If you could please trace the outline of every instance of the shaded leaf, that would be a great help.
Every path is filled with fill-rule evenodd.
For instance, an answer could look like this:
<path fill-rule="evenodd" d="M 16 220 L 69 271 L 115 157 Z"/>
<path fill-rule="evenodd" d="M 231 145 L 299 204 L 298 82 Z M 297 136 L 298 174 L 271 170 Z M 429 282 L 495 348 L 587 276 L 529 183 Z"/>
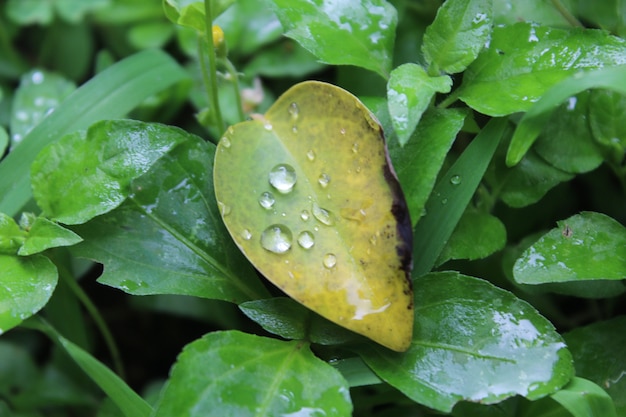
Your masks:
<path fill-rule="evenodd" d="M 150 124 L 129 120 L 97 122 L 85 132 L 78 132 L 66 136 L 47 148 L 38 155 L 32 166 L 32 178 L 33 194 L 38 204 L 49 218 L 68 224 L 78 224 L 83 223 L 98 215 L 105 213 L 119 206 L 130 193 L 130 182 L 144 173 L 161 157 L 189 137 L 188 133 L 179 129 L 162 125 Z"/>
<path fill-rule="evenodd" d="M 412 315 L 410 283 L 408 277 L 410 242 L 410 222 L 401 191 L 389 164 L 380 126 L 367 109 L 353 96 L 340 88 L 317 82 L 306 82 L 293 87 L 274 104 L 263 119 L 241 123 L 231 127 L 221 140 L 216 153 L 214 176 L 216 194 L 223 218 L 231 235 L 245 255 L 265 276 L 293 298 L 329 320 L 397 350 L 403 349 L 409 341 Z"/>
<path fill-rule="evenodd" d="M 553 394 L 552 398 L 560 404 L 566 409 L 575 417 L 593 417 L 598 416 L 617 417 L 616 411 L 612 401 L 608 394 L 597 385 L 589 381 L 582 378 L 576 377 L 563 389 Z"/>
<path fill-rule="evenodd" d="M 395 32 L 397 21 L 397 13 L 394 7 L 384 0 L 366 0 L 359 2 L 347 0 L 322 0 L 314 4 L 306 0 L 270 0 L 269 5 L 278 17 L 285 31 L 285 35 L 295 40 L 325 63 L 333 65 L 354 65 L 374 71 L 387 78 L 391 70 Z"/>
<path fill-rule="evenodd" d="M 81 242 L 82 238 L 73 232 L 43 217 L 38 217 L 31 226 L 25 241 L 21 248 L 19 249 L 18 254 L 22 256 L 30 255 L 44 251 L 50 248 L 64 246 L 70 246 Z"/>
<path fill-rule="evenodd" d="M 366 363 L 384 380 L 417 402 L 440 411 L 449 412 L 456 403 L 463 400 L 488 404 L 498 402 L 515 395 L 536 399 L 555 392 L 570 380 L 573 374 L 571 356 L 553 325 L 527 303 L 485 281 L 451 272 L 427 274 L 414 282 L 420 290 L 415 293 L 416 316 L 413 340 L 408 352 L 401 354 L 390 352 L 373 345 L 359 351 Z"/>
<path fill-rule="evenodd" d="M 250 77 L 258 75 L 269 77 L 289 77 L 300 78 L 310 73 L 322 70 L 325 66 L 317 61 L 313 55 L 298 44 L 289 39 L 284 42 L 276 44 L 264 49 L 254 56 L 246 66 L 244 72 Z"/>
<path fill-rule="evenodd" d="M 35 314 L 46 305 L 56 286 L 58 277 L 56 267 L 48 258 L 41 255 L 35 255 L 27 257 L 20 257 L 0 254 L 0 334 L 18 325 L 24 320 Z"/>
<path fill-rule="evenodd" d="M 405 145 L 414 131 L 422 115 L 429 105 L 432 98 L 437 92 L 447 93 L 451 90 L 452 80 L 449 76 L 430 77 L 421 66 L 409 63 L 395 68 L 391 73 L 387 88 L 388 106 L 392 124 L 401 145 Z"/>
<path fill-rule="evenodd" d="M 543 26 L 547 26 L 565 28 L 571 27 L 571 25 L 559 11 L 552 2 L 547 2 L 543 0 L 527 0 L 523 1 L 511 0 L 493 0 L 494 22 L 497 24 L 513 24 L 522 21 L 538 23 Z"/>
<path fill-rule="evenodd" d="M 558 226 L 543 236 L 526 250 L 516 262 L 513 270 L 515 281 L 519 283 L 536 285 L 541 284 L 570 283 L 566 285 L 547 287 L 552 290 L 585 297 L 600 297 L 620 294 L 626 290 L 621 280 L 626 279 L 626 228 L 613 219 L 603 214 L 591 212 L 584 212 L 558 222 Z M 592 287 L 590 281 L 596 280 L 602 281 Z"/>
<path fill-rule="evenodd" d="M 622 123 L 621 116 L 626 113 L 626 95 L 614 91 L 606 90 L 594 90 L 590 92 L 589 115 L 589 124 L 595 140 L 601 147 L 604 153 L 612 163 L 618 164 L 622 161 L 626 152 L 626 124 Z"/>
<path fill-rule="evenodd" d="M 489 45 L 465 71 L 462 84 L 458 91 L 460 99 L 477 111 L 492 116 L 501 116 L 522 111 L 528 111 L 546 92 L 550 87 L 580 71 L 622 65 L 626 63 L 626 41 L 610 35 L 603 31 L 587 29 L 571 29 L 565 30 L 539 26 L 527 23 L 495 27 Z"/>
<path fill-rule="evenodd" d="M 82 226 L 73 228 L 85 241 L 71 249 L 75 255 L 96 260 L 106 267 L 98 281 L 136 295 L 157 294 L 180 294 L 238 302 L 258 298 L 269 297 L 249 264 L 233 244 L 220 220 L 213 192 L 211 172 L 215 148 L 188 134 L 186 141 L 156 163 L 149 172 L 131 183 L 133 196 L 116 210 L 94 219 Z"/>
<path fill-rule="evenodd" d="M 490 36 L 493 15 L 492 8 L 492 0 L 448 0 L 438 9 L 436 18 L 426 30 L 422 47 L 425 60 L 437 71 L 442 71 L 450 74 L 461 72 L 477 57 L 479 52 L 483 49 Z"/>
<path fill-rule="evenodd" d="M 189 416 L 224 415 L 250 416 L 309 415 L 350 416 L 352 410 L 347 383 L 335 369 L 314 356 L 304 342 L 285 342 L 232 331 L 211 333 L 186 346 L 172 369 L 170 378 L 156 407 L 155 417 L 164 416 L 185 415 Z"/>

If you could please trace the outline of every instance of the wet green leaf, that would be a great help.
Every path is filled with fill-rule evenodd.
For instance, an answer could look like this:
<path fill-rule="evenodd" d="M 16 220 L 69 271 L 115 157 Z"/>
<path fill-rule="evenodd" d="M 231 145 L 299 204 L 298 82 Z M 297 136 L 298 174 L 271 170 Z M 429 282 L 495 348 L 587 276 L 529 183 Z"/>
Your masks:
<path fill-rule="evenodd" d="M 626 343 L 626 316 L 620 316 L 610 320 L 594 323 L 574 330 L 565 334 L 564 337 L 573 356 L 577 376 L 591 380 L 601 387 L 612 397 L 618 416 L 626 415 L 626 381 L 624 377 L 626 369 L 626 351 L 624 347 Z"/>
<path fill-rule="evenodd" d="M 447 93 L 451 90 L 452 80 L 449 76 L 430 77 L 421 66 L 409 63 L 395 68 L 391 73 L 387 88 L 388 107 L 391 121 L 399 141 L 402 146 L 406 144 L 413 133 L 422 115 L 429 105 L 432 98 L 437 92 Z"/>
<path fill-rule="evenodd" d="M 483 213 L 472 210 L 468 210 L 463 214 L 449 240 L 443 249 L 437 261 L 436 265 L 440 265 L 448 260 L 455 259 L 467 259 L 472 260 L 485 258 L 490 255 L 503 248 L 506 243 L 506 231 L 505 227 L 500 220 L 496 217 L 487 213 Z"/>
<path fill-rule="evenodd" d="M 460 99 L 479 112 L 493 116 L 501 116 L 522 111 L 527 111 L 555 84 L 580 71 L 622 65 L 626 63 L 626 41 L 610 35 L 603 31 L 587 29 L 571 29 L 565 30 L 539 26 L 527 23 L 495 27 L 489 45 L 465 71 L 462 84 L 458 91 Z"/>
<path fill-rule="evenodd" d="M 527 0 L 523 1 L 513 0 L 493 0 L 494 23 L 499 24 L 513 24 L 522 21 L 538 23 L 543 26 L 547 26 L 565 28 L 571 27 L 571 25 L 558 10 L 555 6 L 553 2 L 547 2 L 543 0 Z"/>
<path fill-rule="evenodd" d="M 160 401 L 156 407 L 155 417 L 186 415 L 190 417 L 212 415 L 262 416 L 313 415 L 346 416 L 351 414 L 352 408 L 347 383 L 334 368 L 315 357 L 304 342 L 285 342 L 242 333 L 235 331 L 211 333 L 187 345 L 172 369 L 170 378 L 162 393 Z"/>
<path fill-rule="evenodd" d="M 582 378 L 576 377 L 563 389 L 553 394 L 552 398 L 560 404 L 566 409 L 575 417 L 593 417 L 598 416 L 617 417 L 615 407 L 609 395 L 601 388 L 597 385 L 589 381 Z"/>
<path fill-rule="evenodd" d="M 461 72 L 476 58 L 485 45 L 490 36 L 493 16 L 492 7 L 492 0 L 447 0 L 438 10 L 436 18 L 426 30 L 422 49 L 427 63 L 433 67 L 436 72 L 441 71 L 451 74 Z"/>
<path fill-rule="evenodd" d="M 552 324 L 527 303 L 485 281 L 451 272 L 427 274 L 417 279 L 415 296 L 416 316 L 413 340 L 410 349 L 404 354 L 390 352 L 372 345 L 359 352 L 367 364 L 384 380 L 418 403 L 448 413 L 457 402 L 464 400 L 488 404 L 498 402 L 515 395 L 536 399 L 555 392 L 569 381 L 573 374 L 571 356 Z"/>
<path fill-rule="evenodd" d="M 365 0 L 358 2 L 347 0 L 322 0 L 314 4 L 306 0 L 272 0 L 268 3 L 278 17 L 285 31 L 285 35 L 295 40 L 325 63 L 333 65 L 354 65 L 374 71 L 387 79 L 391 70 L 395 32 L 397 21 L 397 13 L 394 7 L 384 0 Z"/>
<path fill-rule="evenodd" d="M 35 314 L 46 305 L 56 287 L 57 279 L 57 271 L 55 266 L 48 258 L 41 255 L 37 255 L 26 257 L 22 257 L 0 254 L 0 334 L 18 325 L 27 318 Z"/>
<path fill-rule="evenodd" d="M 595 141 L 600 145 L 610 161 L 616 164 L 620 164 L 626 152 L 626 124 L 622 123 L 621 116 L 626 113 L 626 95 L 617 92 L 606 90 L 591 90 L 589 109 L 589 125 L 593 134 Z"/>
<path fill-rule="evenodd" d="M 22 256 L 30 255 L 41 252 L 50 248 L 64 246 L 70 246 L 81 242 L 82 238 L 70 230 L 66 229 L 54 222 L 42 217 L 38 217 L 31 226 L 25 241 L 19 250 L 18 254 Z"/>
<path fill-rule="evenodd" d="M 389 164 L 380 126 L 367 109 L 353 96 L 344 90 L 325 83 L 307 82 L 292 87 L 272 106 L 263 119 L 240 123 L 230 128 L 221 140 L 216 153 L 214 176 L 216 194 L 223 218 L 233 239 L 258 270 L 290 296 L 331 321 L 397 350 L 403 349 L 409 341 L 412 313 L 408 271 L 411 236 L 409 217 L 401 191 Z"/>
<path fill-rule="evenodd" d="M 626 229 L 615 220 L 603 214 L 591 212 L 584 212 L 558 222 L 558 226 L 546 234 L 526 250 L 516 262 L 513 270 L 515 282 L 534 285 L 558 283 L 570 283 L 559 287 L 551 286 L 550 289 L 586 297 L 598 297 L 614 295 L 624 292 L 626 288 L 620 281 L 626 279 Z M 593 290 L 590 281 L 601 280 Z"/>
<path fill-rule="evenodd" d="M 13 218 L 3 213 L 0 213 L 0 254 L 8 254 L 15 255 L 25 240 L 27 236 L 26 232 L 20 229 L 20 228 Z"/>
<path fill-rule="evenodd" d="M 21 77 L 20 84 L 15 93 L 12 106 L 10 126 L 11 136 L 11 147 L 13 148 L 19 144 L 25 136 L 49 114 L 71 93 L 75 90 L 76 86 L 71 82 L 59 75 L 41 70 L 35 69 L 25 74 Z"/>
<path fill-rule="evenodd" d="M 144 173 L 161 157 L 182 142 L 189 138 L 189 134 L 177 128 L 128 120 L 97 122 L 85 132 L 77 132 L 66 136 L 42 151 L 36 158 L 32 166 L 32 180 L 33 194 L 38 204 L 49 218 L 67 224 L 78 224 L 83 223 L 98 215 L 105 213 L 119 206 L 130 193 L 130 182 Z"/>
<path fill-rule="evenodd" d="M 179 25 L 191 28 L 201 33 L 206 32 L 206 24 L 204 0 L 162 0 L 164 12 L 169 20 Z M 217 17 L 235 2 L 235 0 L 209 0 L 211 3 L 211 13 L 214 20 Z"/>
<path fill-rule="evenodd" d="M 215 148 L 194 136 L 186 135 L 186 141 L 156 163 L 149 172 L 131 183 L 133 196 L 120 207 L 105 215 L 97 217 L 84 225 L 74 229 L 85 241 L 71 249 L 75 255 L 96 260 L 104 264 L 104 272 L 98 281 L 136 295 L 159 294 L 180 294 L 238 302 L 269 296 L 249 264 L 234 245 L 220 219 L 212 188 L 212 163 Z"/>

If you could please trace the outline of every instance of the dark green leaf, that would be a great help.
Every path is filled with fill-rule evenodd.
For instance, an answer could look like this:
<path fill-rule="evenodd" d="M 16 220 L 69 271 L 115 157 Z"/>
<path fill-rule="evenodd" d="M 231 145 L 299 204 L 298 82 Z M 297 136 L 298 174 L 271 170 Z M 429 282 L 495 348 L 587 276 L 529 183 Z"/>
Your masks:
<path fill-rule="evenodd" d="M 347 416 L 351 414 L 352 408 L 347 384 L 338 371 L 314 356 L 304 342 L 285 342 L 246 334 L 234 331 L 212 333 L 187 345 L 172 369 L 170 379 L 164 389 L 154 417 L 219 415 L 226 416 L 245 416 L 314 415 Z"/>
<path fill-rule="evenodd" d="M 492 10 L 492 0 L 448 0 L 439 8 L 434 22 L 426 29 L 422 49 L 427 63 L 432 66 L 435 71 L 442 71 L 450 74 L 461 72 L 477 57 L 479 52 L 483 49 L 490 35 L 493 15 Z"/>
<path fill-rule="evenodd" d="M 553 394 L 552 398 L 560 404 L 566 409 L 575 417 L 593 417 L 597 416 L 610 417 L 617 417 L 615 407 L 609 395 L 601 388 L 597 385 L 583 378 L 576 377 L 563 389 Z"/>
<path fill-rule="evenodd" d="M 394 39 L 398 13 L 392 5 L 383 0 L 365 0 L 358 2 L 347 0 L 322 0 L 314 4 L 305 0 L 272 0 L 268 3 L 278 17 L 285 31 L 285 35 L 294 39 L 323 62 L 334 65 L 354 65 L 374 71 L 387 79 L 391 70 Z"/>
<path fill-rule="evenodd" d="M 188 134 L 188 141 L 157 162 L 150 171 L 132 183 L 133 196 L 120 207 L 112 212 L 96 218 L 74 229 L 85 241 L 71 249 L 78 256 L 97 260 L 106 266 L 99 282 L 139 295 L 154 294 L 180 294 L 238 302 L 269 297 L 253 270 L 229 237 L 221 221 L 213 192 L 212 169 L 215 148 Z"/>
<path fill-rule="evenodd" d="M 17 392 L 24 392 L 38 382 L 40 374 L 34 360 L 24 348 L 12 342 L 4 340 L 0 342 L 0 368 L 2 371 L 2 379 L 0 379 L 0 395 L 4 398 L 9 398 Z M 12 414 L 3 414 L 0 408 L 0 415 L 4 415 L 8 416 Z"/>
<path fill-rule="evenodd" d="M 55 266 L 48 258 L 41 255 L 35 255 L 27 257 L 21 257 L 0 254 L 0 334 L 16 326 L 29 317 L 35 314 L 46 305 L 56 287 L 57 279 L 57 271 Z"/>
<path fill-rule="evenodd" d="M 626 95 L 617 92 L 606 90 L 592 90 L 589 105 L 589 125 L 593 134 L 595 141 L 600 145 L 610 161 L 616 164 L 620 164 L 626 152 L 626 124 L 622 122 L 622 117 L 626 112 Z"/>
<path fill-rule="evenodd" d="M 521 395 L 530 399 L 537 399 L 556 391 L 570 380 L 573 374 L 571 356 L 553 325 L 527 303 L 485 281 L 451 272 L 430 274 L 415 280 L 416 318 L 412 345 L 405 354 L 397 354 L 374 345 L 364 348 L 360 352 L 366 363 L 384 380 L 418 403 L 448 413 L 457 402 L 465 400 L 487 404 L 498 402 L 515 395 Z"/>
<path fill-rule="evenodd" d="M 578 328 L 564 335 L 565 339 L 574 359 L 577 375 L 590 380 L 602 387 L 612 397 L 618 416 L 626 415 L 626 357 L 626 316 L 620 316 L 613 319 Z M 596 414 L 604 416 L 606 414 Z"/>
<path fill-rule="evenodd" d="M 625 5 L 622 0 L 607 0 L 600 2 L 590 2 L 583 0 L 571 1 L 573 12 L 588 25 L 601 28 L 617 35 L 623 38 L 626 36 L 626 22 Z"/>
<path fill-rule="evenodd" d="M 21 25 L 39 24 L 46 25 L 52 21 L 53 17 L 53 3 L 34 0 L 8 0 L 6 6 L 8 18 Z"/>
<path fill-rule="evenodd" d="M 421 66 L 409 63 L 395 68 L 391 73 L 387 88 L 388 107 L 392 124 L 401 145 L 405 145 L 413 133 L 422 115 L 429 105 L 432 98 L 437 92 L 448 93 L 453 82 L 449 76 L 430 77 Z"/>
<path fill-rule="evenodd" d="M 130 182 L 148 171 L 156 161 L 179 144 L 189 139 L 190 135 L 182 130 L 164 125 L 150 124 L 129 120 L 99 122 L 93 125 L 85 132 L 77 132 L 66 136 L 42 151 L 32 164 L 32 180 L 33 194 L 38 204 L 48 217 L 66 224 L 81 224 L 96 216 L 112 210 L 121 204 L 130 194 Z"/>
<path fill-rule="evenodd" d="M 513 271 L 516 282 L 531 285 L 558 283 L 570 283 L 569 285 L 551 286 L 553 290 L 586 297 L 600 297 L 614 295 L 624 292 L 626 288 L 620 281 L 626 279 L 626 228 L 613 219 L 603 214 L 591 212 L 584 212 L 558 222 L 558 226 L 546 234 L 528 248 L 516 262 Z M 600 281 L 592 292 L 588 281 Z"/>
<path fill-rule="evenodd" d="M 6 254 L 13 255 L 17 253 L 27 236 L 26 232 L 20 229 L 20 228 L 13 218 L 3 213 L 0 213 L 0 254 Z"/>
<path fill-rule="evenodd" d="M 330 362 L 342 375 L 346 380 L 350 387 L 366 386 L 378 384 L 383 382 L 363 361 L 360 357 L 350 357 L 352 358 L 342 359 Z"/>
<path fill-rule="evenodd" d="M 41 252 L 50 248 L 64 246 L 70 246 L 81 242 L 82 238 L 71 231 L 43 217 L 38 217 L 31 226 L 23 246 L 19 250 L 18 254 L 22 256 L 30 255 Z"/>
<path fill-rule="evenodd" d="M 465 71 L 462 85 L 458 91 L 460 99 L 479 112 L 493 116 L 500 116 L 527 110 L 544 95 L 549 88 L 577 72 L 583 70 L 621 65 L 626 63 L 626 41 L 609 35 L 602 31 L 586 29 L 576 29 L 562 30 L 525 23 L 495 27 L 489 45 Z"/>

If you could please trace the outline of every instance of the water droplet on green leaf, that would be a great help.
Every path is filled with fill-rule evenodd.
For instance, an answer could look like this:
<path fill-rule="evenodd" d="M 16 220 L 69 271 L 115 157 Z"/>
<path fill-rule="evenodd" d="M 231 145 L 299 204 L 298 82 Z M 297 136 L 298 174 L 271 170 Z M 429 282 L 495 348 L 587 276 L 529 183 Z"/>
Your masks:
<path fill-rule="evenodd" d="M 221 214 L 223 215 L 221 216 L 226 216 L 230 214 L 231 212 L 231 207 L 223 203 L 218 201 L 218 203 L 217 203 Z"/>
<path fill-rule="evenodd" d="M 308 221 L 310 217 L 310 212 L 307 210 L 303 210 L 300 215 L 301 219 L 304 221 Z"/>
<path fill-rule="evenodd" d="M 330 177 L 328 174 L 324 173 L 323 173 L 319 175 L 318 182 L 322 188 L 326 188 L 328 185 L 330 181 Z"/>
<path fill-rule="evenodd" d="M 458 175 L 453 175 L 450 179 L 450 183 L 454 185 L 459 185 L 461 182 L 461 177 Z"/>
<path fill-rule="evenodd" d="M 309 161 L 314 161 L 316 156 L 314 151 L 312 149 L 308 151 L 307 154 L 306 154 Z"/>
<path fill-rule="evenodd" d="M 245 240 L 250 240 L 252 238 L 252 234 L 248 229 L 244 229 L 241 233 L 242 238 Z"/>
<path fill-rule="evenodd" d="M 288 111 L 292 119 L 297 119 L 299 115 L 299 108 L 297 104 L 298 103 L 292 102 L 289 106 L 289 107 Z"/>
<path fill-rule="evenodd" d="M 291 249 L 292 243 L 292 232 L 287 226 L 280 224 L 274 224 L 265 229 L 262 233 L 261 238 L 261 245 L 266 250 L 278 254 L 282 254 L 287 252 Z"/>
<path fill-rule="evenodd" d="M 296 182 L 296 174 L 295 170 L 291 165 L 285 164 L 279 164 L 272 169 L 269 174 L 269 181 L 271 185 L 281 193 L 289 193 L 293 188 Z"/>
<path fill-rule="evenodd" d="M 335 255 L 331 253 L 327 253 L 324 257 L 323 260 L 323 264 L 326 268 L 330 269 L 335 267 L 337 262 L 337 259 Z"/>
<path fill-rule="evenodd" d="M 316 203 L 314 202 L 312 206 L 312 211 L 315 218 L 322 223 L 328 226 L 332 226 L 334 223 L 334 219 L 333 221 L 332 215 L 329 211 L 321 207 Z"/>
<path fill-rule="evenodd" d="M 304 231 L 299 234 L 298 239 L 298 243 L 302 248 L 306 249 L 310 249 L 315 243 L 314 236 L 312 232 L 308 231 Z"/>
<path fill-rule="evenodd" d="M 272 208 L 275 203 L 275 199 L 272 193 L 265 191 L 267 192 L 263 192 L 259 198 L 259 204 L 264 208 L 268 210 Z"/>

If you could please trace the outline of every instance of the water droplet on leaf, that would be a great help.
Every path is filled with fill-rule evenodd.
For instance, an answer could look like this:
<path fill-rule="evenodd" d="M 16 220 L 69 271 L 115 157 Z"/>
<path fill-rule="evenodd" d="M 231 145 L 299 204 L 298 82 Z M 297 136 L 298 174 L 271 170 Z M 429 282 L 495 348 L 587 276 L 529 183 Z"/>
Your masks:
<path fill-rule="evenodd" d="M 305 249 L 309 249 L 313 246 L 315 242 L 314 239 L 314 234 L 309 231 L 304 231 L 299 234 L 298 239 L 298 243 L 301 247 Z"/>
<path fill-rule="evenodd" d="M 245 240 L 250 240 L 252 238 L 252 234 L 251 233 L 248 229 L 244 229 L 241 233 L 242 238 Z"/>
<path fill-rule="evenodd" d="M 316 156 L 314 151 L 312 149 L 308 151 L 306 155 L 309 161 L 314 161 Z"/>
<path fill-rule="evenodd" d="M 263 208 L 268 209 L 272 208 L 275 202 L 275 199 L 272 193 L 268 192 L 263 192 L 259 198 L 259 203 Z"/>
<path fill-rule="evenodd" d="M 352 147 L 352 151 L 353 153 L 357 153 L 359 149 L 359 145 L 358 143 L 354 143 Z"/>
<path fill-rule="evenodd" d="M 289 107 L 288 111 L 292 118 L 293 119 L 297 119 L 299 115 L 299 108 L 297 104 L 298 103 L 292 102 L 289 106 Z"/>
<path fill-rule="evenodd" d="M 450 179 L 450 183 L 454 185 L 459 185 L 461 182 L 461 177 L 458 175 L 453 175 Z"/>
<path fill-rule="evenodd" d="M 334 221 L 331 214 L 327 209 L 321 208 L 318 204 L 314 202 L 312 207 L 312 211 L 315 218 L 322 223 L 326 225 L 331 226 L 334 224 Z"/>
<path fill-rule="evenodd" d="M 226 137 L 222 137 L 220 141 L 220 142 L 224 148 L 230 148 L 231 146 L 231 141 Z"/>
<path fill-rule="evenodd" d="M 223 203 L 218 201 L 218 205 L 220 212 L 224 217 L 230 214 L 231 210 L 231 207 Z"/>
<path fill-rule="evenodd" d="M 272 124 L 268 122 L 269 123 L 265 123 L 264 126 L 265 130 L 270 131 L 274 128 L 273 127 Z"/>
<path fill-rule="evenodd" d="M 277 254 L 283 254 L 290 250 L 292 243 L 292 232 L 287 226 L 280 224 L 274 224 L 264 230 L 261 235 L 261 244 L 264 249 Z"/>
<path fill-rule="evenodd" d="M 295 170 L 291 165 L 285 164 L 279 164 L 272 169 L 269 174 L 269 181 L 271 185 L 281 193 L 289 193 L 293 188 L 296 182 L 296 174 Z"/>
<path fill-rule="evenodd" d="M 321 173 L 318 179 L 319 184 L 323 187 L 321 188 L 326 188 L 328 185 L 330 181 L 330 177 L 328 174 L 324 173 Z"/>
<path fill-rule="evenodd" d="M 324 257 L 323 260 L 323 264 L 326 268 L 330 269 L 336 266 L 337 260 L 337 259 L 335 255 L 331 253 L 327 253 Z"/>
<path fill-rule="evenodd" d="M 308 221 L 310 217 L 310 214 L 308 210 L 303 210 L 300 215 L 300 216 L 303 221 Z"/>

